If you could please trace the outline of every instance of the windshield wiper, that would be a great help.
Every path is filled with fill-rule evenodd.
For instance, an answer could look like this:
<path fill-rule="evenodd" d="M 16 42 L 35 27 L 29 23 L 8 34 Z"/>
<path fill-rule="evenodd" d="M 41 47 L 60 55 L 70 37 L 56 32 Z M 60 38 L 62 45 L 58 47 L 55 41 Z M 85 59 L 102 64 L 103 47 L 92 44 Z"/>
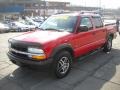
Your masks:
<path fill-rule="evenodd" d="M 47 28 L 44 30 L 53 30 L 61 32 L 62 31 L 57 29 L 51 28 Z"/>

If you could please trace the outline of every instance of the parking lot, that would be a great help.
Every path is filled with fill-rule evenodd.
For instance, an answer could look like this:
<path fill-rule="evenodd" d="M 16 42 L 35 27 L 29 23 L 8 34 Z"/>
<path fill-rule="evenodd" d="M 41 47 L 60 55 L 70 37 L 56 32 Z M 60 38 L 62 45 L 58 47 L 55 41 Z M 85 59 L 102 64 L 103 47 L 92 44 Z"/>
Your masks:
<path fill-rule="evenodd" d="M 3 33 L 5 34 L 0 34 L 0 90 L 43 90 L 120 90 L 120 37 L 118 36 L 113 42 L 113 48 L 111 52 L 107 54 L 102 52 L 103 51 L 97 51 L 88 56 L 77 59 L 79 60 L 73 64 L 73 67 L 69 75 L 66 77 L 62 79 L 57 79 L 52 76 L 49 71 L 42 71 L 38 69 L 19 68 L 19 67 L 11 63 L 8 58 L 6 54 L 8 50 L 8 44 L 7 41 L 9 40 L 7 39 L 20 34 L 22 33 Z"/>

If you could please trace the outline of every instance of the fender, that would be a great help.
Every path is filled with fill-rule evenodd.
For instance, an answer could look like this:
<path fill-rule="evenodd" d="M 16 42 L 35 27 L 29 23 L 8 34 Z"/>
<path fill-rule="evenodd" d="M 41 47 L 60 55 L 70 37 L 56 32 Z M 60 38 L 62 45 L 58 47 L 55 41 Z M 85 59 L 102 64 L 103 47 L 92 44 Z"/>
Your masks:
<path fill-rule="evenodd" d="M 53 49 L 52 53 L 51 53 L 50 57 L 54 57 L 54 55 L 63 50 L 69 51 L 72 56 L 74 56 L 74 51 L 71 45 L 66 43 L 61 45 L 60 45 Z"/>

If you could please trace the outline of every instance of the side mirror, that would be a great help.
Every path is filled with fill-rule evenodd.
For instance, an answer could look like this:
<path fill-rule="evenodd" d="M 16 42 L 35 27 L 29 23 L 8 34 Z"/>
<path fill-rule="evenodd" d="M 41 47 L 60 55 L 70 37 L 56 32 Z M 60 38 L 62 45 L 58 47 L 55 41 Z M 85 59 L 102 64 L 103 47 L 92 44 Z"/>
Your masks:
<path fill-rule="evenodd" d="M 89 30 L 87 26 L 83 25 L 81 25 L 80 27 L 79 25 L 77 32 L 85 32 Z"/>

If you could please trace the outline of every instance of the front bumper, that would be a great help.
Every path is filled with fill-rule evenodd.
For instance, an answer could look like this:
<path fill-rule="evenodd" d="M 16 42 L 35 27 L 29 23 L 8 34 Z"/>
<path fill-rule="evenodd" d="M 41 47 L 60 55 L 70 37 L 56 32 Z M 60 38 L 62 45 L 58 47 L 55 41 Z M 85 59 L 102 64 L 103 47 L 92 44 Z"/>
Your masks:
<path fill-rule="evenodd" d="M 13 31 L 29 31 L 31 29 L 29 28 L 23 28 L 25 27 L 21 28 L 15 27 L 11 27 L 10 30 Z"/>
<path fill-rule="evenodd" d="M 21 28 L 22 31 L 31 29 L 29 28 L 23 28 L 25 27 Z"/>
<path fill-rule="evenodd" d="M 19 65 L 22 63 L 26 65 L 31 66 L 44 67 L 50 67 L 53 61 L 53 59 L 52 58 L 45 60 L 40 61 L 36 61 L 31 59 L 26 59 L 23 57 L 18 56 L 13 54 L 10 52 L 7 53 L 7 54 L 11 62 L 12 61 L 14 64 Z"/>
<path fill-rule="evenodd" d="M 1 29 L 0 27 L 0 32 L 9 32 L 9 28 L 7 28 Z"/>

